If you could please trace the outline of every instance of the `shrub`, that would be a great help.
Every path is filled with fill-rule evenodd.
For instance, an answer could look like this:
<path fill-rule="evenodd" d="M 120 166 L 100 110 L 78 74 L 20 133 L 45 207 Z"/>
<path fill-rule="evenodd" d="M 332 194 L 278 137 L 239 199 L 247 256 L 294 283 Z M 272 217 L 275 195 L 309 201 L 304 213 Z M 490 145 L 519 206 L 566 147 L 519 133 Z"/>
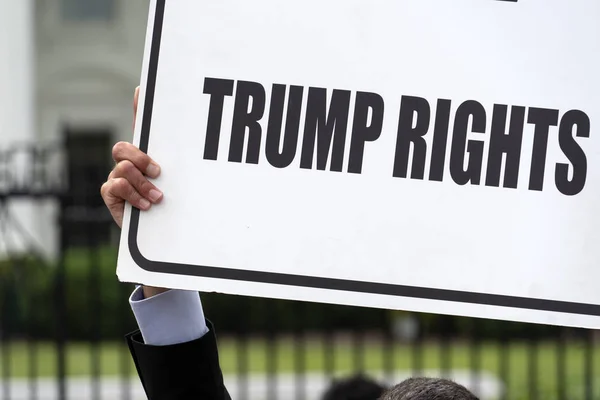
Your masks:
<path fill-rule="evenodd" d="M 120 339 L 126 333 L 135 329 L 136 325 L 127 302 L 134 285 L 118 283 L 115 270 L 117 256 L 116 249 L 103 247 L 93 250 L 83 248 L 71 249 L 57 262 L 49 263 L 30 257 L 0 261 L 0 307 L 3 329 L 11 335 L 52 338 L 62 329 L 69 339 Z M 390 330 L 393 321 L 401 312 L 313 303 L 274 300 L 207 293 L 202 295 L 206 316 L 213 321 L 221 333 L 259 333 L 328 330 Z M 487 320 L 479 320 L 424 314 L 418 314 L 421 336 L 469 336 L 484 339 L 517 338 L 537 338 L 557 334 L 560 329 L 552 327 Z"/>

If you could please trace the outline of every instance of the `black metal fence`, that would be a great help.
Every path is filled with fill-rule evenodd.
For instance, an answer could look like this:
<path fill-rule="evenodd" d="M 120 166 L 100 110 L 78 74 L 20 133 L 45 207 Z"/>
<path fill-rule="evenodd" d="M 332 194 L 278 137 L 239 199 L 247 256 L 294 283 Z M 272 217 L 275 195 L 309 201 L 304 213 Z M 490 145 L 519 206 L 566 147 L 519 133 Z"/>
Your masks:
<path fill-rule="evenodd" d="M 64 143 L 43 148 L 23 146 L 0 152 L 0 247 L 0 312 L 0 399 L 115 399 L 132 400 L 144 398 L 122 336 L 136 327 L 127 302 L 132 286 L 118 283 L 115 274 L 117 233 L 99 197 L 99 187 L 108 174 L 111 161 L 102 155 L 105 144 L 95 153 L 88 144 L 67 139 Z M 388 385 L 413 375 L 446 376 L 466 385 L 485 399 L 591 400 L 600 398 L 599 360 L 594 331 L 358 308 L 208 294 L 201 294 L 206 313 L 218 329 L 222 365 L 227 384 L 235 400 L 317 399 L 333 380 L 357 374 L 370 376 Z M 22 227 L 13 205 L 26 202 L 34 208 L 38 219 L 47 220 L 58 250 L 56 256 L 47 256 L 36 243 L 35 236 Z"/>

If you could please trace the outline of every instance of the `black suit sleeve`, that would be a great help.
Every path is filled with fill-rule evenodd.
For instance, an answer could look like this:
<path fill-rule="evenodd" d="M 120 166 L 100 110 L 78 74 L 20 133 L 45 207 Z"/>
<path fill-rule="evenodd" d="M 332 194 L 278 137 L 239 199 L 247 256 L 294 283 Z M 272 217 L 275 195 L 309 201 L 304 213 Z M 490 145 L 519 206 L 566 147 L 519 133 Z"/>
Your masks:
<path fill-rule="evenodd" d="M 190 342 L 167 346 L 153 346 L 144 344 L 139 330 L 127 336 L 127 341 L 139 376 L 149 400 L 231 400 L 223 382 L 223 376 L 220 368 L 216 338 L 212 324 L 207 321 L 209 332 L 200 339 Z"/>

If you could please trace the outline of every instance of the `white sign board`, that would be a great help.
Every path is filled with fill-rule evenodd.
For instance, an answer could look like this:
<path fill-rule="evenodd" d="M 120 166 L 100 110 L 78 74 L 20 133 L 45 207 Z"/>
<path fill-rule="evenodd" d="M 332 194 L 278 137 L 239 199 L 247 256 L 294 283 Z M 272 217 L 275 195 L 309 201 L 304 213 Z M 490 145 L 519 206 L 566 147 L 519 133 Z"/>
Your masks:
<path fill-rule="evenodd" d="M 313 0 L 291 1 L 267 0 L 152 0 L 135 142 L 162 165 L 162 176 L 155 182 L 165 193 L 164 202 L 146 213 L 127 209 L 117 270 L 121 280 L 175 288 L 577 326 L 600 328 L 600 135 L 596 131 L 600 118 L 600 3 L 596 0 Z"/>

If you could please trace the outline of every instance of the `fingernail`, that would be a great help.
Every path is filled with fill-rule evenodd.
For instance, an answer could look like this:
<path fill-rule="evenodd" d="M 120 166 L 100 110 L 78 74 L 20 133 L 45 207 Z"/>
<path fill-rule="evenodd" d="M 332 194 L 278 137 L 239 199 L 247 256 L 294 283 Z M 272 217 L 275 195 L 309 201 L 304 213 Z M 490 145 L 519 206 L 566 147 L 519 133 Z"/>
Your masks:
<path fill-rule="evenodd" d="M 153 203 L 155 203 L 160 200 L 163 194 L 159 191 L 155 189 L 151 189 L 148 194 L 148 196 Z"/>
<path fill-rule="evenodd" d="M 142 210 L 146 210 L 150 208 L 151 204 L 148 200 L 145 199 L 141 199 L 139 202 L 139 206 Z"/>
<path fill-rule="evenodd" d="M 153 163 L 152 163 L 148 165 L 146 172 L 147 175 L 153 178 L 157 178 L 160 173 L 160 167 L 157 165 Z"/>

